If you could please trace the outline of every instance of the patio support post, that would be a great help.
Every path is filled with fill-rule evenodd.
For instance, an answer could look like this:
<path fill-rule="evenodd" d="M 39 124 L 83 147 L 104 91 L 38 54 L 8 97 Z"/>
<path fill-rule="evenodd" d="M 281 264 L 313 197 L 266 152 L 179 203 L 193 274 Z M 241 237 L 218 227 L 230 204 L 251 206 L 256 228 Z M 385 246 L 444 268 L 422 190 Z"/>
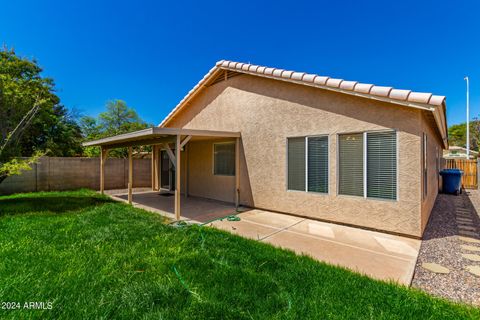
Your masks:
<path fill-rule="evenodd" d="M 188 149 L 189 149 L 188 145 L 185 145 L 184 148 L 184 154 L 185 158 L 184 161 L 185 165 L 184 180 L 184 185 L 185 183 L 184 190 L 184 195 L 186 199 L 188 196 L 188 165 L 189 167 L 188 158 Z"/>
<path fill-rule="evenodd" d="M 174 205 L 175 211 L 175 217 L 178 222 L 180 219 L 181 214 L 180 209 L 180 202 L 181 194 L 180 196 L 181 184 L 180 172 L 181 170 L 181 164 L 180 160 L 181 156 L 181 144 L 180 135 L 176 135 L 175 154 L 175 159 L 176 163 L 175 168 L 175 207 Z"/>
<path fill-rule="evenodd" d="M 132 147 L 129 147 L 128 150 L 128 158 L 129 156 L 128 163 L 128 203 L 131 204 L 132 204 L 132 199 L 133 175 L 133 168 L 132 151 Z"/>
<path fill-rule="evenodd" d="M 104 181 L 105 181 L 104 177 L 105 173 L 104 168 L 105 164 L 108 154 L 108 149 L 103 147 L 101 147 L 100 164 L 100 190 L 101 194 L 104 194 Z"/>
<path fill-rule="evenodd" d="M 151 145 L 151 150 L 152 148 L 151 155 L 151 186 L 153 192 L 155 189 L 155 170 L 156 172 L 155 163 L 155 145 Z"/>
<path fill-rule="evenodd" d="M 240 138 L 236 137 L 235 148 L 235 204 L 237 211 L 239 206 L 240 188 Z"/>
<path fill-rule="evenodd" d="M 154 157 L 155 155 L 154 162 L 155 170 L 154 181 L 154 185 L 155 191 L 158 191 L 160 188 L 159 174 L 160 166 L 159 160 L 160 158 L 160 149 L 156 144 L 154 147 Z"/>

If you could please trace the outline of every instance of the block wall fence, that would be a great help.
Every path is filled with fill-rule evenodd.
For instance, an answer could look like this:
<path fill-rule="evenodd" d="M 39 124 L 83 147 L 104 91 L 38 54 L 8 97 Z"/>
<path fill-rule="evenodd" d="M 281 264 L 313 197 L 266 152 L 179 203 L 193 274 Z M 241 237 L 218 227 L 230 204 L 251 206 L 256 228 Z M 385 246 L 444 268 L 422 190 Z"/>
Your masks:
<path fill-rule="evenodd" d="M 51 191 L 71 190 L 81 188 L 89 188 L 95 190 L 99 190 L 100 180 L 100 162 L 99 158 L 66 157 L 42 157 L 38 163 L 32 165 L 32 170 L 25 171 L 20 175 L 9 177 L 0 184 L 0 194 L 10 194 L 22 192 Z M 127 188 L 128 180 L 128 159 L 108 158 L 105 164 L 105 189 L 122 189 Z M 151 187 L 151 159 L 133 159 L 133 187 Z"/>

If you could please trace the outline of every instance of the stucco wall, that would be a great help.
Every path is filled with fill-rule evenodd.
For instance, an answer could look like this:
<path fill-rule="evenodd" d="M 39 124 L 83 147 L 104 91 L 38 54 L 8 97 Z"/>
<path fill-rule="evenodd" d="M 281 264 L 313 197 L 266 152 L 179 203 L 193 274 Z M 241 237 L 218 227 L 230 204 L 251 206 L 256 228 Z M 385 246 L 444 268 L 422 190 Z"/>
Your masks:
<path fill-rule="evenodd" d="M 427 137 L 427 193 L 423 198 L 421 209 L 421 222 L 422 234 L 428 222 L 428 220 L 439 190 L 439 176 L 438 171 L 440 168 L 441 164 L 436 162 L 441 159 L 443 152 L 441 141 L 438 137 L 432 124 L 433 119 L 424 112 L 423 112 L 421 117 L 422 123 L 422 136 L 424 132 Z M 420 167 L 420 176 L 422 176 L 422 170 L 423 166 Z M 423 193 L 423 178 L 422 181 L 422 186 L 421 193 Z"/>
<path fill-rule="evenodd" d="M 422 116 L 420 111 L 387 103 L 284 82 L 246 75 L 242 75 L 211 86 L 198 95 L 183 112 L 179 113 L 167 126 L 180 128 L 237 131 L 242 133 L 241 190 L 241 203 L 261 208 L 399 233 L 420 236 L 423 229 L 421 218 L 421 178 L 420 180 Z M 398 129 L 398 142 L 399 156 L 398 165 L 398 201 L 377 200 L 337 195 L 337 168 L 336 164 L 337 134 L 388 128 Z M 294 136 L 314 135 L 328 134 L 330 146 L 329 195 L 290 191 L 286 190 L 286 138 Z M 204 171 L 202 178 L 195 179 L 192 175 L 195 170 L 191 169 L 189 182 L 190 190 L 200 190 L 209 171 Z M 212 195 L 227 199 L 231 189 L 218 188 Z M 209 155 L 204 154 L 207 164 Z"/>

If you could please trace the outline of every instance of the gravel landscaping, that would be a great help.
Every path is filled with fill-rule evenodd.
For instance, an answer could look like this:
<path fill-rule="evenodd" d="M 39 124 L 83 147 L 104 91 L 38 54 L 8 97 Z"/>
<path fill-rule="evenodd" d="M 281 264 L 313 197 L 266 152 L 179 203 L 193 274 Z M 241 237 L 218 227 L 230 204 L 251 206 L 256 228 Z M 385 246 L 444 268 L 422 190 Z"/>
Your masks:
<path fill-rule="evenodd" d="M 458 196 L 439 194 L 425 232 L 416 266 L 414 277 L 411 285 L 433 294 L 456 301 L 480 305 L 480 277 L 477 272 L 480 265 L 476 260 L 480 252 L 480 219 L 478 213 L 480 209 L 480 192 L 476 190 L 470 190 Z"/>

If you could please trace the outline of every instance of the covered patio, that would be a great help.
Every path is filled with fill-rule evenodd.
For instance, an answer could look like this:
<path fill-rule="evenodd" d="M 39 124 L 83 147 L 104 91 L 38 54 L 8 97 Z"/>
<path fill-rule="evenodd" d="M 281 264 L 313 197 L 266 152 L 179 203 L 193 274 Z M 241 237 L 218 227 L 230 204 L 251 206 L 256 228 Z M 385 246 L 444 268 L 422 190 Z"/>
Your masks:
<path fill-rule="evenodd" d="M 194 223 L 207 223 L 237 213 L 237 209 L 234 204 L 226 202 L 198 197 L 190 196 L 182 199 L 181 204 L 181 220 L 188 221 Z M 175 219 L 175 200 L 173 194 L 163 191 L 156 191 L 140 189 L 134 189 L 131 204 L 136 207 L 160 214 L 170 219 Z M 104 192 L 116 200 L 128 202 L 128 190 L 109 190 Z"/>
<path fill-rule="evenodd" d="M 240 188 L 239 161 L 240 153 L 240 132 L 216 131 L 153 127 L 148 129 L 101 139 L 84 143 L 84 146 L 97 146 L 101 148 L 100 167 L 100 193 L 105 194 L 105 164 L 108 159 L 109 149 L 128 147 L 128 188 L 125 193 L 112 195 L 131 204 L 152 208 L 166 214 L 170 214 L 174 220 L 186 219 L 204 222 L 235 213 L 239 206 Z M 199 150 L 199 146 L 204 148 L 204 141 L 234 144 L 235 167 L 233 176 L 227 178 L 230 182 L 221 187 L 233 190 L 227 190 L 233 197 L 228 197 L 227 201 L 217 201 L 223 199 L 200 197 L 190 194 L 189 182 L 193 181 L 197 185 L 215 183 L 211 181 L 199 181 L 198 173 L 192 178 L 190 170 L 192 160 L 189 154 L 190 144 L 197 142 L 196 153 L 200 152 L 210 155 L 210 150 Z M 151 146 L 151 190 L 136 193 L 134 202 L 133 183 L 134 172 L 133 165 L 132 150 L 134 146 Z M 213 191 L 217 188 L 209 186 Z"/>

